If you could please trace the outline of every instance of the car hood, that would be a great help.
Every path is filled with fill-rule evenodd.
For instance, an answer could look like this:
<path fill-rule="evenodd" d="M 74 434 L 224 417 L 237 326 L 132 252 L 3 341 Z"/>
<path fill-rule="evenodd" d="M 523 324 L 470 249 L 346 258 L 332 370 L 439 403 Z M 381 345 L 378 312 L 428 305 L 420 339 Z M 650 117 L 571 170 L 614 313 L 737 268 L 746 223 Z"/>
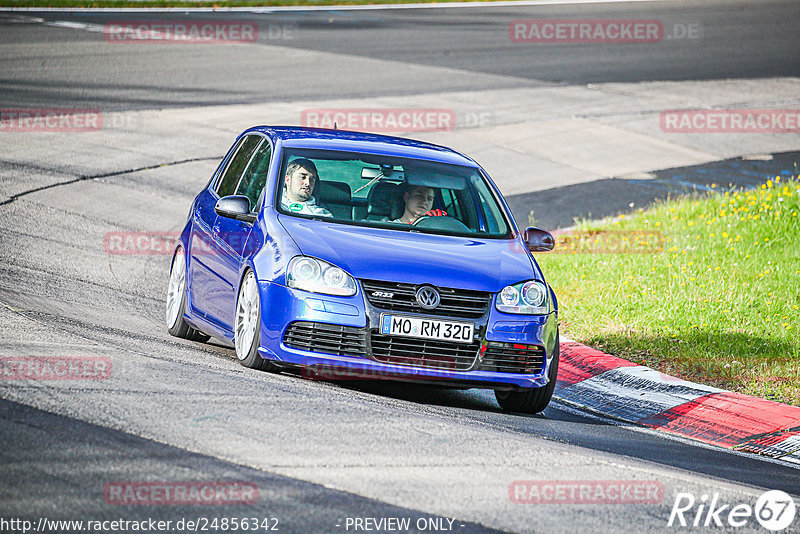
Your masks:
<path fill-rule="evenodd" d="M 541 274 L 535 269 L 528 252 L 512 239 L 487 239 L 427 234 L 333 223 L 280 215 L 280 221 L 304 255 L 312 256 L 337 265 L 357 278 L 402 282 L 416 284 L 428 283 L 442 287 L 451 287 L 482 291 L 497 292 L 507 285 L 530 279 L 541 279 Z"/>

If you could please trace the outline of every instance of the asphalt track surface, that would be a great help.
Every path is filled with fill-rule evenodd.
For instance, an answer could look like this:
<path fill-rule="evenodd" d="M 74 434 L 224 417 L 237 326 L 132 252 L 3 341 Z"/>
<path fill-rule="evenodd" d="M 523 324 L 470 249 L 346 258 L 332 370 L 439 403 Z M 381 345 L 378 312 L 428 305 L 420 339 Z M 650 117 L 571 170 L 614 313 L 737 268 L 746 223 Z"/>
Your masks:
<path fill-rule="evenodd" d="M 260 44 L 343 54 L 341 60 L 325 63 L 297 61 L 291 54 L 264 54 L 256 48 L 230 48 L 208 53 L 202 48 L 160 50 L 157 45 L 146 51 L 124 46 L 107 46 L 99 35 L 27 24 L 23 31 L 4 25 L 0 42 L 29 46 L 29 53 L 5 61 L 0 76 L 4 106 L 88 106 L 111 110 L 345 97 L 369 97 L 455 90 L 469 90 L 549 84 L 759 78 L 800 75 L 798 22 L 800 10 L 798 2 L 766 0 L 756 2 L 711 0 L 674 3 L 660 2 L 518 7 L 362 11 L 285 12 L 269 14 L 234 13 L 166 14 L 145 17 L 123 13 L 24 13 L 48 20 L 102 24 L 111 21 L 142 20 L 217 20 L 254 22 L 260 26 Z M 532 47 L 509 41 L 509 21 L 537 18 L 659 20 L 664 24 L 664 40 L 651 44 L 573 45 L 554 44 Z M 379 72 L 359 67 L 358 58 L 397 62 L 396 69 Z M 434 77 L 409 68 L 413 65 L 452 69 L 447 75 Z M 682 28 L 696 27 L 698 39 L 678 38 Z M 78 56 L 68 53 L 76 41 L 87 45 Z M 41 45 L 50 50 L 48 54 L 34 53 Z"/>
<path fill-rule="evenodd" d="M 455 518 L 453 531 L 602 532 L 664 532 L 676 493 L 720 494 L 721 503 L 753 503 L 765 488 L 800 495 L 800 470 L 787 464 L 703 446 L 576 413 L 554 402 L 540 417 L 501 413 L 490 392 L 442 390 L 388 383 L 331 384 L 288 374 L 261 373 L 240 368 L 230 348 L 217 343 L 197 344 L 168 337 L 162 322 L 169 256 L 110 257 L 101 247 L 104 234 L 118 229 L 180 228 L 189 202 L 215 165 L 214 159 L 96 178 L 60 166 L 0 162 L 0 355 L 110 356 L 114 368 L 110 379 L 91 382 L 0 382 L 0 518 L 61 519 L 275 517 L 283 532 L 344 532 L 347 517 Z M 474 90 L 505 86 L 642 80 L 798 76 L 798 5 L 794 2 L 759 2 L 757 10 L 744 3 L 688 2 L 530 8 L 214 15 L 293 25 L 304 38 L 285 40 L 286 55 L 265 57 L 246 47 L 135 49 L 109 46 L 92 33 L 28 22 L 0 21 L 0 50 L 8 50 L 0 80 L 1 106 L 84 106 L 123 110 L 321 98 L 378 96 L 453 89 Z M 586 47 L 580 50 L 555 47 L 536 55 L 508 44 L 507 21 L 519 18 L 567 17 L 659 18 L 701 24 L 708 47 Z M 526 505 L 510 503 L 507 490 L 513 480 L 587 480 L 658 480 L 664 487 L 663 500 L 651 504 Z M 259 487 L 259 500 L 254 504 L 211 506 L 118 506 L 105 502 L 104 485 L 121 481 L 246 481 Z M 339 52 L 340 64 L 294 63 L 291 48 Z M 359 70 L 358 57 L 396 62 L 396 72 Z M 95 22 L 124 19 L 124 15 L 73 15 L 74 20 Z M 448 67 L 452 75 L 433 77 L 409 66 Z M 47 136 L 31 138 L 32 150 L 46 150 Z M 25 14 L 62 21 L 66 14 Z M 738 532 L 759 530 L 753 520 Z"/>

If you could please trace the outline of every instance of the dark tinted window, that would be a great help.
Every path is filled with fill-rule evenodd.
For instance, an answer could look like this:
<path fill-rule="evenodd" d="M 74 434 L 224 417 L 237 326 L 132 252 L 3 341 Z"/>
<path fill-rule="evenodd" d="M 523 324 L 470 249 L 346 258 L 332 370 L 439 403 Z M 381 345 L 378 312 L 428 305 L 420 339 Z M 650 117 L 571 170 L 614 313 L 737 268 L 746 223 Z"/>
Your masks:
<path fill-rule="evenodd" d="M 255 135 L 245 136 L 240 143 L 221 179 L 217 188 L 217 192 L 220 197 L 228 196 L 235 194 L 239 180 L 244 170 L 263 137 Z"/>

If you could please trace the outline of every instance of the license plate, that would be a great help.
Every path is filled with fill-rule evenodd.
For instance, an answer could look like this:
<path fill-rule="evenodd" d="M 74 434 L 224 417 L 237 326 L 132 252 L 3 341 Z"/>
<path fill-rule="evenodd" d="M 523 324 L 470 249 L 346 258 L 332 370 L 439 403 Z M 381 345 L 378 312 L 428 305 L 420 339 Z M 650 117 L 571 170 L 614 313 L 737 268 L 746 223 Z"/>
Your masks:
<path fill-rule="evenodd" d="M 470 323 L 447 321 L 415 317 L 407 317 L 381 314 L 381 333 L 385 335 L 393 335 L 463 343 L 471 343 L 473 339 L 474 324 Z"/>

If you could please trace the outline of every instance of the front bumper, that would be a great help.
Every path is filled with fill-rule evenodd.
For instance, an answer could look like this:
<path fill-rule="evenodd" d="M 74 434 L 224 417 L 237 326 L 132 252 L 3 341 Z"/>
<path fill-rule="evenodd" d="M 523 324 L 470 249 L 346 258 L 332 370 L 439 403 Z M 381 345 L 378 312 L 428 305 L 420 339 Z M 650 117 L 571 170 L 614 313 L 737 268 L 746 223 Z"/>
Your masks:
<path fill-rule="evenodd" d="M 361 288 L 353 297 L 339 297 L 315 294 L 267 282 L 259 282 L 262 302 L 262 315 L 260 355 L 267 359 L 303 367 L 309 375 L 335 380 L 406 380 L 450 386 L 501 389 L 537 388 L 548 384 L 547 374 L 552 356 L 557 350 L 557 313 L 540 316 L 520 316 L 498 312 L 491 301 L 483 316 L 470 319 L 400 312 L 396 315 L 427 317 L 433 319 L 471 322 L 475 325 L 472 344 L 427 341 L 397 336 L 384 336 L 378 330 L 382 313 L 395 313 L 374 306 L 364 297 Z M 528 364 L 518 365 L 523 353 Z M 525 372 L 507 372 L 502 369 L 521 371 Z"/>

